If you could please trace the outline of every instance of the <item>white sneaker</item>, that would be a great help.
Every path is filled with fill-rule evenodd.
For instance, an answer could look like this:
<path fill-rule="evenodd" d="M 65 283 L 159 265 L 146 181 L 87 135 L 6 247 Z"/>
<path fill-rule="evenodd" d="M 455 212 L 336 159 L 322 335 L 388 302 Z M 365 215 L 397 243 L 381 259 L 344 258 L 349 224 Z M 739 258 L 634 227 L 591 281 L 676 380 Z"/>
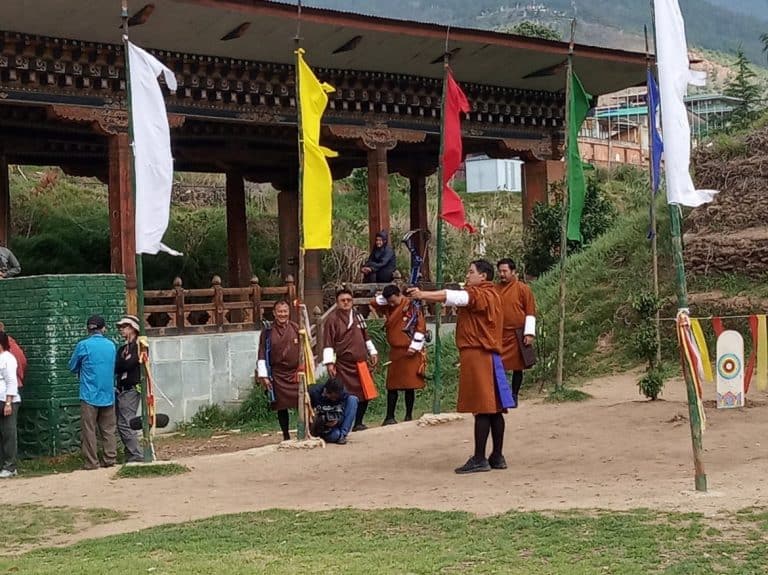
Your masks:
<path fill-rule="evenodd" d="M 17 471 L 2 470 L 1 472 L 0 470 L 0 479 L 10 478 L 13 477 L 17 476 Z"/>

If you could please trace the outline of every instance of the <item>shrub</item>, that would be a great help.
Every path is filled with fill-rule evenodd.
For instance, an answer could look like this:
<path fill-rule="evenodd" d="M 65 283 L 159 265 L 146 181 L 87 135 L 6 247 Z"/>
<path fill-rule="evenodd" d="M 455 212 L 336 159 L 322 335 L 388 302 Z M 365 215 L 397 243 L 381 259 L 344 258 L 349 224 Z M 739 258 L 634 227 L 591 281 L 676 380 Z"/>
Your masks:
<path fill-rule="evenodd" d="M 550 269 L 558 262 L 560 256 L 561 236 L 562 184 L 553 184 L 552 189 L 555 196 L 555 204 L 537 204 L 533 211 L 531 225 L 524 238 L 524 260 L 526 272 L 531 275 L 538 276 Z M 598 174 L 593 171 L 588 177 L 581 227 L 583 242 L 568 242 L 568 255 L 577 252 L 608 230 L 616 218 L 616 209 L 600 188 Z"/>

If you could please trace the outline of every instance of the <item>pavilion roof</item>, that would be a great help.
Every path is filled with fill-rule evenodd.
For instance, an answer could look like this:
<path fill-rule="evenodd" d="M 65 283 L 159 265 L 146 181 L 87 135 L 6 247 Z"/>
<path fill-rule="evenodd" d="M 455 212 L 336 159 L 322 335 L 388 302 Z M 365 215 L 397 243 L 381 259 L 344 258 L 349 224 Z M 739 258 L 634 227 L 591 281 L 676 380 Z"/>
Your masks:
<path fill-rule="evenodd" d="M 262 0 L 130 0 L 129 7 L 132 15 L 149 2 L 156 7 L 146 23 L 129 29 L 132 41 L 148 49 L 275 63 L 292 64 L 296 26 L 296 6 Z M 302 44 L 313 67 L 439 78 L 446 36 L 446 26 L 366 16 L 351 13 L 304 7 L 301 28 Z M 451 28 L 449 50 L 457 50 L 452 60 L 452 67 L 459 82 L 528 90 L 561 91 L 564 85 L 563 63 L 569 50 L 566 43 L 527 38 L 483 30 Z M 27 34 L 113 44 L 121 42 L 119 0 L 3 0 L 1 30 Z M 587 91 L 595 95 L 612 92 L 644 82 L 646 61 L 644 54 L 610 49 L 576 45 L 574 65 Z M 223 36 L 247 22 L 251 23 L 243 36 L 223 42 Z M 525 76 L 553 67 L 554 73 L 532 77 Z M 339 51 L 346 44 L 355 45 L 351 50 Z"/>

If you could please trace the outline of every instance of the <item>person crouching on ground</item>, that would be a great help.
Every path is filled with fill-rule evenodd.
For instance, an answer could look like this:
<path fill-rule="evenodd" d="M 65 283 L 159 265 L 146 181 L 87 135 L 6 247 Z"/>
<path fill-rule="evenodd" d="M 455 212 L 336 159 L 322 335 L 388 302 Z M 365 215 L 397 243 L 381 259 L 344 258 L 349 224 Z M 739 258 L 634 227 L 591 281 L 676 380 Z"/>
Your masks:
<path fill-rule="evenodd" d="M 456 342 L 460 355 L 459 386 L 457 408 L 458 412 L 473 413 L 475 420 L 474 432 L 475 446 L 474 453 L 464 465 L 454 470 L 460 474 L 489 471 L 493 469 L 506 469 L 507 465 L 502 452 L 505 427 L 503 413 L 514 404 L 501 361 L 503 322 L 503 309 L 501 299 L 493 283 L 494 266 L 486 260 L 476 260 L 471 263 L 466 276 L 466 287 L 462 290 L 442 290 L 429 292 L 414 288 L 408 290 L 409 297 L 427 302 L 442 303 L 459 308 L 456 327 Z M 490 457 L 486 460 L 486 448 L 489 435 L 492 434 L 493 448 Z"/>
<path fill-rule="evenodd" d="M 18 367 L 16 359 L 10 351 L 9 337 L 4 332 L 0 332 L 0 396 L 5 400 L 0 418 L 0 462 L 2 466 L 0 473 L 0 478 L 9 478 L 17 475 L 16 463 L 17 455 L 17 416 L 21 398 L 18 392 L 17 371 Z"/>
<path fill-rule="evenodd" d="M 117 322 L 117 326 L 126 343 L 118 349 L 115 367 L 116 381 L 115 385 L 117 428 L 121 439 L 124 445 L 127 462 L 143 462 L 144 458 L 140 446 L 137 432 L 131 429 L 130 420 L 136 416 L 141 398 L 139 390 L 140 380 L 140 369 L 138 337 L 139 333 L 139 319 L 135 316 L 127 315 Z"/>
<path fill-rule="evenodd" d="M 356 396 L 349 394 L 339 380 L 331 378 L 324 384 L 314 385 L 309 388 L 310 401 L 314 412 L 314 419 L 311 431 L 314 436 L 319 437 L 327 442 L 342 445 L 347 443 L 347 437 L 352 428 L 358 405 L 358 400 Z"/>

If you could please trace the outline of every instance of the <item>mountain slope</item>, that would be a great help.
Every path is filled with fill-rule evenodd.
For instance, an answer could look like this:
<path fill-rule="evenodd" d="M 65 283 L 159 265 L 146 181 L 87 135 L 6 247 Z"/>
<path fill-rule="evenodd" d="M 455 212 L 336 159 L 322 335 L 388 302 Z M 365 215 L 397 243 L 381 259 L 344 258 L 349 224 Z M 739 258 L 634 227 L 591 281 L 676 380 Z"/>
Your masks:
<path fill-rule="evenodd" d="M 583 23 L 577 30 L 577 41 L 605 45 L 607 40 L 615 47 L 626 47 L 625 37 L 631 39 L 629 45 L 637 49 L 643 44 L 637 40 L 643 34 L 643 25 L 650 24 L 650 10 L 648 2 L 641 0 L 542 0 L 526 2 L 511 0 L 398 0 L 307 0 L 307 5 L 402 19 L 435 22 L 472 27 L 497 28 L 525 19 L 537 20 L 553 24 L 563 31 L 574 16 Z M 761 33 L 768 32 L 768 0 L 680 0 L 691 44 L 719 51 L 733 51 L 741 44 L 753 62 L 765 62 L 759 37 Z"/>

